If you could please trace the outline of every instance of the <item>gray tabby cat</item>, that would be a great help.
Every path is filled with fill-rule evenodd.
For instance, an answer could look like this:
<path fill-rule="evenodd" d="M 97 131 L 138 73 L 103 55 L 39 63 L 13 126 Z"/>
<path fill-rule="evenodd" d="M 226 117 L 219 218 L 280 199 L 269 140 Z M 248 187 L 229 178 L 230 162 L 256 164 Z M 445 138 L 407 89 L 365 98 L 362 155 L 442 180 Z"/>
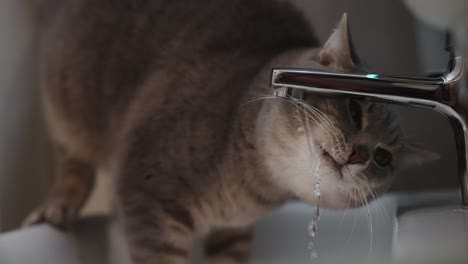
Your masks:
<path fill-rule="evenodd" d="M 115 179 L 116 212 L 124 228 L 134 263 L 186 263 L 194 238 L 204 237 L 206 254 L 213 263 L 242 263 L 248 256 L 251 227 L 256 219 L 295 196 L 311 204 L 317 203 L 313 190 L 316 179 L 312 172 L 314 165 L 320 160 L 322 206 L 333 208 L 355 207 L 373 199 L 388 188 L 395 171 L 405 166 L 432 159 L 435 155 L 403 144 L 403 136 L 393 113 L 386 107 L 362 100 L 335 96 L 311 95 L 303 101 L 288 99 L 272 98 L 269 80 L 271 67 L 297 67 L 343 71 L 356 71 L 360 69 L 350 43 L 346 15 L 323 47 L 318 46 L 308 25 L 300 13 L 285 1 L 259 0 L 188 0 L 184 1 L 162 0 L 71 0 L 45 2 L 42 7 L 41 64 L 44 109 L 57 152 L 58 168 L 56 183 L 47 201 L 27 219 L 26 224 L 46 221 L 58 226 L 66 226 L 76 219 L 93 186 L 96 170 L 104 170 Z"/>

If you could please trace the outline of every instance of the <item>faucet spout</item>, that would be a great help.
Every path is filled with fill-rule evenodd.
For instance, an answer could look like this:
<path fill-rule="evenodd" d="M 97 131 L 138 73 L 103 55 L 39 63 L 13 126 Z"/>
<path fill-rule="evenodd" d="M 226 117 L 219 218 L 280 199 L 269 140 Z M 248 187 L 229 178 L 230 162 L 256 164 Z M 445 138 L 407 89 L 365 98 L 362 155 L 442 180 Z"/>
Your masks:
<path fill-rule="evenodd" d="M 460 184 L 461 202 L 462 207 L 468 210 L 468 130 L 458 99 L 458 85 L 464 71 L 463 59 L 457 56 L 449 66 L 447 72 L 440 77 L 426 78 L 405 77 L 380 75 L 374 73 L 358 74 L 302 69 L 272 69 L 271 83 L 275 96 L 290 97 L 300 100 L 305 93 L 347 94 L 367 97 L 375 101 L 393 104 L 423 108 L 438 112 L 448 120 L 453 132 L 456 143 L 458 174 Z"/>

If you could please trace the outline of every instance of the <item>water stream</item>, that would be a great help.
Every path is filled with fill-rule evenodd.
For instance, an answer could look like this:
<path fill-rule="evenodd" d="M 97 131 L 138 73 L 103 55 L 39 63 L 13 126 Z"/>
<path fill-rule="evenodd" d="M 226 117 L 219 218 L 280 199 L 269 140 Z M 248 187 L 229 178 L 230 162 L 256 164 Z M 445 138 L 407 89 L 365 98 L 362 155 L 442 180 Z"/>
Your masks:
<path fill-rule="evenodd" d="M 308 247 L 310 251 L 310 258 L 313 263 L 318 263 L 318 252 L 316 248 L 316 239 L 318 224 L 320 220 L 320 200 L 321 196 L 320 189 L 320 173 L 319 175 L 320 167 L 320 158 L 317 154 L 316 159 L 317 163 L 315 165 L 313 174 L 315 178 L 314 193 L 316 200 L 316 208 L 315 206 L 312 219 L 308 226 L 307 230 L 310 238 L 310 241 Z"/>

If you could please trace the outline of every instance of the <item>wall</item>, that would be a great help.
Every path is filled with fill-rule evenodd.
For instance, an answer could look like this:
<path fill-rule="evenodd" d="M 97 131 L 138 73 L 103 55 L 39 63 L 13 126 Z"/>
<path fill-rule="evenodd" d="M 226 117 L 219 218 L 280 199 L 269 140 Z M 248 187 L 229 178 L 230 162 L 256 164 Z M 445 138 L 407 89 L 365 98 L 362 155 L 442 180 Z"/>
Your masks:
<path fill-rule="evenodd" d="M 26 213 L 32 208 L 43 195 L 49 184 L 51 174 L 50 159 L 51 155 L 39 109 L 38 98 L 38 92 L 34 75 L 36 54 L 35 49 L 36 45 L 35 24 L 31 11 L 18 0 L 0 0 L 0 231 L 17 226 Z"/>

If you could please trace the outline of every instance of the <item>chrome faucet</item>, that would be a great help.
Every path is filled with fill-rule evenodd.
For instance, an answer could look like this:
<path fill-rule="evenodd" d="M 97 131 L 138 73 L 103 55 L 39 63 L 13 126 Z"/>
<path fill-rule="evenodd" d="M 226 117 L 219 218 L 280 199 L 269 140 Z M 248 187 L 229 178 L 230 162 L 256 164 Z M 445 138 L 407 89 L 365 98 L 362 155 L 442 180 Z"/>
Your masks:
<path fill-rule="evenodd" d="M 458 84 L 463 74 L 463 61 L 461 57 L 451 59 L 446 73 L 439 77 L 429 78 L 415 78 L 388 76 L 370 73 L 364 74 L 353 74 L 303 69 L 272 69 L 271 85 L 274 91 L 274 95 L 284 97 L 292 97 L 300 100 L 305 93 L 347 94 L 357 96 L 363 96 L 379 102 L 430 109 L 439 113 L 449 121 L 455 140 L 457 155 L 458 174 L 461 190 L 461 204 L 463 208 L 468 210 L 468 176 L 467 172 L 468 164 L 468 134 L 466 122 L 458 112 L 460 105 L 458 101 Z"/>

